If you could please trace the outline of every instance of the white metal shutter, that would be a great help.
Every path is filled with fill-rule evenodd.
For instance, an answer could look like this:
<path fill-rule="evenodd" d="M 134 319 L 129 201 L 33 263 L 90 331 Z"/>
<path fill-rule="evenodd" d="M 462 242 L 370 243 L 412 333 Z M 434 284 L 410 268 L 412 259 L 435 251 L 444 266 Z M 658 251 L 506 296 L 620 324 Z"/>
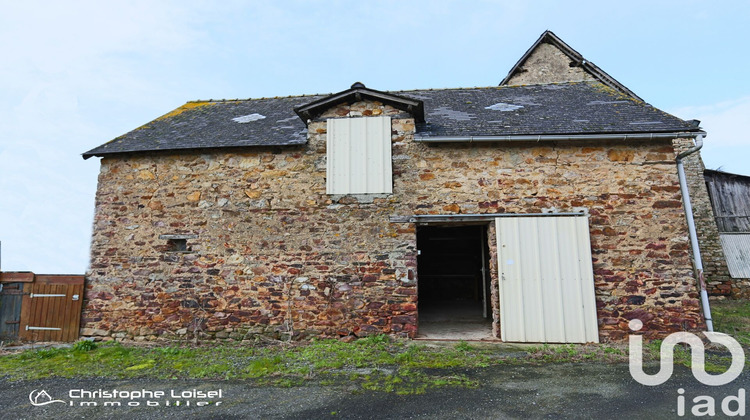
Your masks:
<path fill-rule="evenodd" d="M 361 118 L 343 118 L 327 120 L 327 194 L 347 194 L 392 193 L 391 128 L 391 117 L 363 117 Z"/>
<path fill-rule="evenodd" d="M 750 234 L 746 233 L 720 233 L 720 239 L 730 274 L 732 278 L 750 278 Z"/>
<path fill-rule="evenodd" d="M 588 225 L 588 218 L 584 216 L 544 216 L 540 217 L 501 217 L 496 219 L 498 253 L 501 337 L 503 341 L 517 342 L 583 343 L 598 342 L 598 329 Z"/>

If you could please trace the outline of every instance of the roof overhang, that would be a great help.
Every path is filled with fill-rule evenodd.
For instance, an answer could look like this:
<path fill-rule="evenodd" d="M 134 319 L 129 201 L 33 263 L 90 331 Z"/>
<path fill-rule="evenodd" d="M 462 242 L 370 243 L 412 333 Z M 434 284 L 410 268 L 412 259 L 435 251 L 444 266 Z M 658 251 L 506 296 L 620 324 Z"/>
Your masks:
<path fill-rule="evenodd" d="M 358 82 L 353 84 L 351 88 L 338 93 L 332 94 L 324 98 L 294 108 L 295 112 L 303 121 L 307 125 L 309 121 L 316 119 L 324 112 L 333 107 L 343 103 L 352 103 L 364 100 L 369 100 L 378 101 L 384 104 L 390 105 L 397 109 L 407 112 L 413 116 L 416 122 L 424 122 L 424 108 L 423 101 L 372 89 L 366 88 L 364 84 Z"/>

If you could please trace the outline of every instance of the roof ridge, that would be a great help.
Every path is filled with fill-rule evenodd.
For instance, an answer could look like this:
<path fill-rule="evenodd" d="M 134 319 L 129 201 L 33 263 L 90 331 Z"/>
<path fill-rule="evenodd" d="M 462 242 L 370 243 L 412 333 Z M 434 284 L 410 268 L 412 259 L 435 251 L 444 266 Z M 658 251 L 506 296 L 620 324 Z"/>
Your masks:
<path fill-rule="evenodd" d="M 281 99 L 294 98 L 300 98 L 309 97 L 330 95 L 332 93 L 318 93 L 316 94 L 308 94 L 290 95 L 269 97 L 247 98 L 223 99 L 203 99 L 189 100 L 185 103 L 202 103 L 211 102 L 215 103 L 230 102 L 239 102 L 261 100 Z"/>
<path fill-rule="evenodd" d="M 495 88 L 498 86 L 475 86 L 471 87 L 459 87 L 437 88 L 414 89 L 404 90 L 393 90 L 383 91 L 388 93 L 405 92 L 426 92 L 433 91 L 456 90 L 469 90 L 480 89 Z"/>
<path fill-rule="evenodd" d="M 551 82 L 547 83 L 522 84 L 506 85 L 497 85 L 483 86 L 467 87 L 445 88 L 416 89 L 412 90 L 390 91 L 384 91 L 386 92 L 421 92 L 434 91 L 457 90 L 470 90 L 491 89 L 495 89 L 497 90 L 502 89 L 524 87 L 546 86 L 551 85 L 564 85 L 589 84 L 597 84 L 607 86 L 606 84 L 598 80 L 584 80 L 580 81 Z"/>
<path fill-rule="evenodd" d="M 381 91 L 387 93 L 422 92 L 437 91 L 464 90 L 499 89 L 518 87 L 526 87 L 546 85 L 564 85 L 569 84 L 592 83 L 605 84 L 600 81 L 596 80 L 594 81 L 578 81 L 560 82 L 514 85 L 506 85 L 470 86 L 456 87 L 434 88 L 424 88 L 397 90 L 387 90 Z M 332 95 L 332 93 L 316 93 L 314 94 L 306 94 L 279 96 L 271 97 L 220 99 L 204 99 L 188 100 L 185 104 L 194 103 L 214 103 L 237 102 L 296 98 L 301 98 Z"/>
<path fill-rule="evenodd" d="M 201 99 L 189 100 L 185 103 L 204 103 L 211 102 L 215 103 L 230 102 L 239 102 L 261 100 L 295 98 L 299 98 L 321 96 L 328 96 L 336 93 L 316 93 L 314 94 L 309 94 L 289 95 L 283 96 L 250 98 L 220 99 Z M 448 90 L 483 89 L 498 88 L 498 86 L 491 85 L 487 86 L 462 87 L 440 88 L 407 89 L 401 90 L 383 90 L 382 92 L 390 93 L 405 92 L 427 91 Z"/>

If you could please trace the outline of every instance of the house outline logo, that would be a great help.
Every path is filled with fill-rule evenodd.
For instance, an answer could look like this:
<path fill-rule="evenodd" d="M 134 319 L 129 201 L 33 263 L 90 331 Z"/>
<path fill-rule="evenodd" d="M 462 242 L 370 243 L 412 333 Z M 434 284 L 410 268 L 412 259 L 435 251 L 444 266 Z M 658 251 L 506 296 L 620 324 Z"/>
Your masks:
<path fill-rule="evenodd" d="M 723 373 L 714 375 L 706 373 L 705 366 L 705 348 L 703 342 L 697 335 L 687 332 L 676 332 L 667 336 L 662 342 L 660 348 L 660 363 L 659 372 L 653 375 L 647 374 L 643 371 L 643 340 L 641 335 L 629 335 L 629 368 L 631 376 L 642 385 L 651 386 L 657 386 L 667 381 L 673 375 L 674 346 L 680 343 L 689 344 L 691 351 L 691 369 L 694 377 L 704 385 L 713 386 L 721 386 L 730 383 L 742 373 L 745 361 L 745 355 L 742 346 L 733 338 L 727 334 L 715 332 L 702 332 L 710 342 L 723 345 L 730 351 L 732 358 L 731 366 Z M 629 322 L 629 326 L 632 331 L 638 331 L 643 327 L 643 323 L 638 319 L 634 319 Z"/>
<path fill-rule="evenodd" d="M 41 389 L 38 393 L 36 388 L 29 395 L 29 399 L 30 403 L 34 406 L 43 406 L 54 403 L 61 403 L 65 404 L 66 402 L 62 400 L 53 400 L 51 396 L 45 391 L 47 390 Z"/>

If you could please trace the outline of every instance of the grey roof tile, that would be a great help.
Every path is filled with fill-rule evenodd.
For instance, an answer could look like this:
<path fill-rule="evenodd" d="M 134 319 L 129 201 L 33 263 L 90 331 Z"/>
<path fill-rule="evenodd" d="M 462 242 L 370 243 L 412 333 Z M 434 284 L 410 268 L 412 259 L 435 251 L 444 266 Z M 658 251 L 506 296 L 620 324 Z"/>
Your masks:
<path fill-rule="evenodd" d="M 417 126 L 417 137 L 458 136 L 495 136 L 561 134 L 600 134 L 691 131 L 697 130 L 692 124 L 597 82 L 580 82 L 574 83 L 445 90 L 417 91 L 425 105 L 426 122 Z M 411 92 L 402 92 L 406 97 Z"/>
<path fill-rule="evenodd" d="M 83 154 L 84 158 L 122 153 L 154 151 L 257 146 L 285 146 L 306 144 L 307 127 L 294 112 L 295 107 L 323 97 L 323 95 L 242 100 L 190 102 L 175 110 L 147 124 Z"/>

